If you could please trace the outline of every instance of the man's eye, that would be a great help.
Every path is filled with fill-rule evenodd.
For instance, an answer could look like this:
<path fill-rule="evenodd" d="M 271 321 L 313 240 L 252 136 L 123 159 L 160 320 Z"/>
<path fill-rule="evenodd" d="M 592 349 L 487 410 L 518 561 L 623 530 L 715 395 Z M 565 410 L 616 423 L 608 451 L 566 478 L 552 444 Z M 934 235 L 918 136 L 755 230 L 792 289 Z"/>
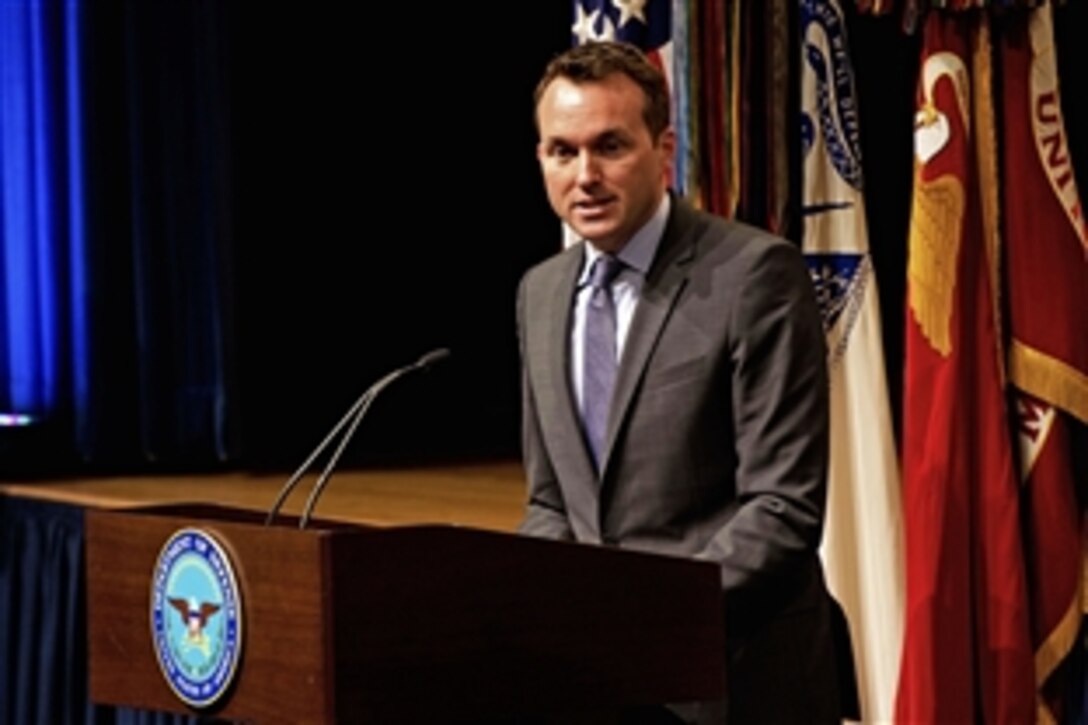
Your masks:
<path fill-rule="evenodd" d="M 561 145 L 552 146 L 551 155 L 554 157 L 561 160 L 566 160 L 573 157 L 575 153 L 572 147 Z"/>
<path fill-rule="evenodd" d="M 601 154 L 608 156 L 614 156 L 620 154 L 626 147 L 624 143 L 619 139 L 612 138 L 604 140 L 599 144 L 598 149 Z"/>

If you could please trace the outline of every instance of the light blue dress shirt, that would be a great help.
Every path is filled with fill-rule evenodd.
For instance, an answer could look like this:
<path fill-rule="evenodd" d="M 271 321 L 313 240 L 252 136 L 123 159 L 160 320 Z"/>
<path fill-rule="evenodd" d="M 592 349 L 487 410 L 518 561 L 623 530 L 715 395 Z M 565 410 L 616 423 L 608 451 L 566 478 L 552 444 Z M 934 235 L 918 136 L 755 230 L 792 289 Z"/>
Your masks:
<path fill-rule="evenodd" d="M 644 282 L 662 238 L 671 206 L 669 195 L 665 194 L 654 214 L 621 249 L 617 256 L 625 264 L 624 268 L 612 283 L 611 290 L 617 321 L 616 347 L 617 361 L 621 360 L 627 336 Z M 579 410 L 583 411 L 583 394 L 582 365 L 584 357 L 584 335 L 586 310 L 591 294 L 589 283 L 589 271 L 593 263 L 602 253 L 589 242 L 584 240 L 584 260 L 576 287 L 574 306 L 574 318 L 571 333 L 571 373 L 573 386 Z"/>

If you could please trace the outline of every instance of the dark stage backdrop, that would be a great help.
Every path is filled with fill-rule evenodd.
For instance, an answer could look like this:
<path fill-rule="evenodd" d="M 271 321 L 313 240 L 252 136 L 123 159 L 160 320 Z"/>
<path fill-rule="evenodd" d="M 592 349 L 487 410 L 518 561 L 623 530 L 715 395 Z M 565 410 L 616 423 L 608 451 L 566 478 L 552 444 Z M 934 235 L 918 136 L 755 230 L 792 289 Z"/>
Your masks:
<path fill-rule="evenodd" d="M 545 3 L 535 8 L 529 27 L 496 17 L 493 4 L 430 4 L 406 17 L 401 6 L 373 6 L 360 20 L 357 11 L 330 5 L 254 8 L 237 2 L 230 17 L 235 66 L 237 182 L 237 266 L 242 415 L 246 461 L 254 467 L 294 467 L 371 382 L 437 346 L 451 349 L 450 358 L 427 373 L 403 379 L 378 398 L 345 456 L 345 463 L 402 462 L 517 456 L 518 448 L 518 384 L 514 298 L 521 271 L 556 249 L 560 231 L 546 204 L 535 161 L 531 94 L 537 75 L 549 56 L 568 42 L 568 10 L 563 3 Z"/>

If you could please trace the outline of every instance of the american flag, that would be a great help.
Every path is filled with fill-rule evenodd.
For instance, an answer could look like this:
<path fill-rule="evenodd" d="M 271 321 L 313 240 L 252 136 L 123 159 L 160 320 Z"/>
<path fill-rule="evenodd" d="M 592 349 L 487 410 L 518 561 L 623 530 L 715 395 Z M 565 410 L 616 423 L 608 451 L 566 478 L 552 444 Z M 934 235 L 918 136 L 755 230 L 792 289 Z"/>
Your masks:
<path fill-rule="evenodd" d="M 621 40 L 637 45 L 653 57 L 667 73 L 671 68 L 667 56 L 671 45 L 671 0 L 574 0 L 574 21 L 571 29 L 573 45 L 578 45 L 593 41 L 608 40 Z"/>

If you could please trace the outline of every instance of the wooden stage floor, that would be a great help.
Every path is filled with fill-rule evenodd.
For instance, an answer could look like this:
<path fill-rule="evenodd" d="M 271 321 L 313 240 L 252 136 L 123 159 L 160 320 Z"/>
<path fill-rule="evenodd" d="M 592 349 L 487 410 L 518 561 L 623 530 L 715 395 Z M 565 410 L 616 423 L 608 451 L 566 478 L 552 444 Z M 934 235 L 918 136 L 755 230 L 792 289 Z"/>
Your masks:
<path fill-rule="evenodd" d="M 498 531 L 513 531 L 521 518 L 525 494 L 523 471 L 519 462 L 498 462 L 421 468 L 401 468 L 340 471 L 331 477 L 312 514 L 317 518 L 384 526 L 426 523 L 445 523 Z M 288 476 L 283 474 L 231 473 L 154 476 L 131 476 L 0 482 L 0 494 L 114 509 L 165 503 L 210 503 L 265 512 L 271 507 Z M 318 475 L 313 473 L 300 481 L 282 508 L 284 514 L 299 514 Z"/>

